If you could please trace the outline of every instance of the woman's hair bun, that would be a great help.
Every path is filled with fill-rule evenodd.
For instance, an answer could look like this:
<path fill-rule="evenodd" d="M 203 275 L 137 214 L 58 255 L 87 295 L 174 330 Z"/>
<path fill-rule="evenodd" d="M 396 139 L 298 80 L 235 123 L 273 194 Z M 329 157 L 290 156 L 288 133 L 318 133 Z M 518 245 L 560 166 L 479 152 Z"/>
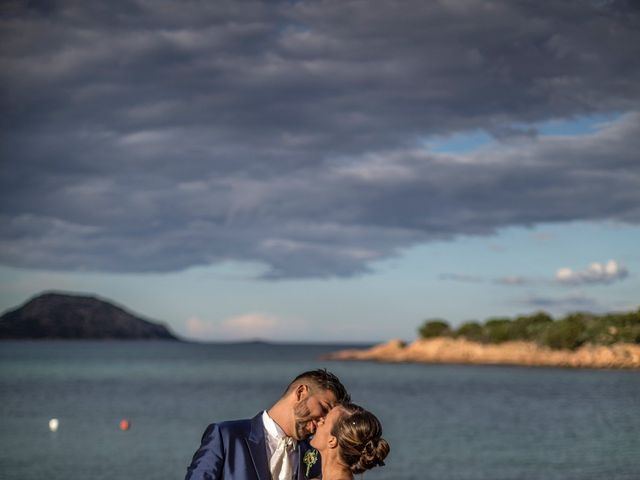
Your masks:
<path fill-rule="evenodd" d="M 351 473 L 358 474 L 377 466 L 385 466 L 384 460 L 388 454 L 390 449 L 388 444 L 385 439 L 380 437 L 375 439 L 369 440 L 365 445 L 358 461 L 350 466 Z"/>

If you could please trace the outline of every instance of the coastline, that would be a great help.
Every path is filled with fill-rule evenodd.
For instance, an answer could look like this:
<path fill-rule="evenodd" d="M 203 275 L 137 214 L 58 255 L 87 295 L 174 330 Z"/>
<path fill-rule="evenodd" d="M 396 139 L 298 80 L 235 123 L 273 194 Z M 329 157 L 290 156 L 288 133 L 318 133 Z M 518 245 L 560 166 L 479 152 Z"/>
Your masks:
<path fill-rule="evenodd" d="M 322 357 L 329 360 L 370 361 L 397 363 L 428 363 L 529 366 L 534 367 L 587 368 L 598 369 L 640 369 L 640 344 L 620 343 L 608 346 L 587 344 L 574 351 L 568 350 L 554 350 L 540 346 L 532 342 L 514 341 L 497 344 L 483 344 L 460 338 L 437 337 L 428 339 L 419 339 L 409 344 L 396 339 L 365 349 L 353 349 L 334 352 Z"/>

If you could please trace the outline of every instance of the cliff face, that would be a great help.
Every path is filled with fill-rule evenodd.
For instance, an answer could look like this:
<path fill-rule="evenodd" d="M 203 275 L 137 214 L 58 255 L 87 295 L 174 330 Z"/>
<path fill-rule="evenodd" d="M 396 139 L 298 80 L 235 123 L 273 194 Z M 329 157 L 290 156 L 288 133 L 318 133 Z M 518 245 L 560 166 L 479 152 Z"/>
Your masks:
<path fill-rule="evenodd" d="M 406 346 L 400 340 L 393 340 L 365 350 L 343 350 L 329 355 L 328 359 L 341 360 L 366 360 L 394 362 L 443 363 L 474 364 L 497 364 L 535 366 L 589 368 L 640 368 L 640 345 L 623 343 L 609 346 L 595 345 L 586 345 L 574 351 L 564 350 L 553 350 L 528 342 L 507 342 L 500 344 L 483 344 L 460 339 L 441 337 L 424 340 L 418 340 Z"/>
<path fill-rule="evenodd" d="M 20 307 L 6 313 L 0 317 L 0 339 L 44 339 L 48 338 L 63 339 L 155 339 L 178 340 L 164 325 L 140 318 L 112 304 L 94 297 L 86 296 L 48 293 L 36 297 Z"/>

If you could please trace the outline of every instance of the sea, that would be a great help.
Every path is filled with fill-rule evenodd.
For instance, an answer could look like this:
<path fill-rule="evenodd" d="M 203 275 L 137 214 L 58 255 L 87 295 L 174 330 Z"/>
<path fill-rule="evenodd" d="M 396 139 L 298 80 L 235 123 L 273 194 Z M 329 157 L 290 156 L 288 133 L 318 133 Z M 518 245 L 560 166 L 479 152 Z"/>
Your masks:
<path fill-rule="evenodd" d="M 431 479 L 436 480 L 596 479 L 640 480 L 640 371 L 559 369 L 500 366 L 441 365 L 327 361 L 321 359 L 322 354 L 347 347 L 343 345 L 287 345 L 263 343 L 207 344 L 158 341 L 0 341 L 0 478 L 25 480 L 58 479 L 182 479 L 206 426 L 211 422 L 250 417 L 274 403 L 290 380 L 307 369 L 326 368 L 339 376 L 356 402 L 378 415 L 391 448 L 385 467 L 373 469 L 358 477 L 367 480 Z M 49 419 L 58 418 L 59 429 L 50 432 Z M 131 422 L 128 431 L 118 427 L 124 418 Z"/>

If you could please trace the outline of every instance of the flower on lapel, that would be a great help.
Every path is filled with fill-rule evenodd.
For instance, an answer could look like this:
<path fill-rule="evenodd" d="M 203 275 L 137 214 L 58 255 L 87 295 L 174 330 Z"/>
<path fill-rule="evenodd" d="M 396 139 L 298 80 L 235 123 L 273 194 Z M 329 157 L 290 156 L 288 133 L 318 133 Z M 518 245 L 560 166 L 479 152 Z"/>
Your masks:
<path fill-rule="evenodd" d="M 306 466 L 306 472 L 305 474 L 308 478 L 310 471 L 311 467 L 317 462 L 318 458 L 318 452 L 315 448 L 311 448 L 304 454 L 303 461 Z"/>

